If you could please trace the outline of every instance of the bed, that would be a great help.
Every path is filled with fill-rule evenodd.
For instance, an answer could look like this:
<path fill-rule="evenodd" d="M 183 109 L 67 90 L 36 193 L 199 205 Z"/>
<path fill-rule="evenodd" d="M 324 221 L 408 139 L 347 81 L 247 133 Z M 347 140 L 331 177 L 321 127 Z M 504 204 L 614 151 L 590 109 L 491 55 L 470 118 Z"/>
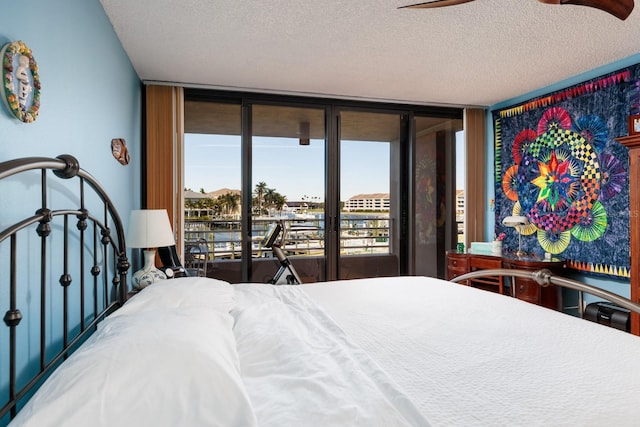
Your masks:
<path fill-rule="evenodd" d="M 87 241 L 73 247 L 87 249 L 88 255 L 63 255 L 62 274 L 50 274 L 51 263 L 40 262 L 36 288 L 26 293 L 19 263 L 13 262 L 1 301 L 8 326 L 2 333 L 1 386 L 7 401 L 2 408 L 3 423 L 15 426 L 108 426 L 115 425 L 150 426 L 316 426 L 635 425 L 640 416 L 637 398 L 640 394 L 640 340 L 637 336 L 509 297 L 433 278 L 421 277 L 374 278 L 298 285 L 234 284 L 203 277 L 177 278 L 154 284 L 128 299 L 126 278 L 129 265 L 119 217 L 105 193 L 98 218 L 90 215 L 85 207 L 54 210 L 44 218 L 61 218 L 62 225 L 52 227 L 61 234 L 88 234 Z M 0 164 L 0 179 L 31 169 L 54 170 L 65 179 L 93 180 L 70 156 L 53 159 L 30 159 Z M 0 244 L 17 254 L 22 230 L 40 226 L 43 217 L 38 214 L 10 225 L 0 235 Z M 543 272 L 537 272 L 540 285 L 555 284 L 587 290 L 637 311 L 639 307 L 628 300 Z M 35 313 L 46 321 L 29 321 L 30 306 L 53 306 L 40 300 L 58 302 L 64 315 Z M 89 227 L 68 227 L 65 218 L 78 216 L 96 224 Z M 28 356 L 37 362 L 23 361 L 23 339 L 30 343 L 38 336 Z M 489 274 L 530 275 L 527 271 L 485 272 Z M 45 244 L 42 258 L 51 261 L 51 248 Z M 68 276 L 89 276 L 90 280 L 61 280 Z M 63 327 L 57 329 L 50 324 L 59 316 Z M 64 242 L 82 239 L 70 236 L 58 239 Z M 49 275 L 61 284 L 49 285 Z M 91 188 L 101 193 L 101 186 L 90 184 Z M 86 310 L 75 307 L 88 301 Z"/>

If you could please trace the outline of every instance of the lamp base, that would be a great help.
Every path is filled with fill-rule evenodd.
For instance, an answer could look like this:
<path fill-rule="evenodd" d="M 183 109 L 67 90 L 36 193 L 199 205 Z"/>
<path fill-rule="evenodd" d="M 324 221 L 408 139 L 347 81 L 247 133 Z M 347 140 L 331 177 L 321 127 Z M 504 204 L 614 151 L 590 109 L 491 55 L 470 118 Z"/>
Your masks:
<path fill-rule="evenodd" d="M 518 233 L 518 250 L 515 255 L 519 258 L 526 256 L 526 251 L 525 253 L 522 249 L 522 233 L 521 226 L 516 226 L 516 230 Z"/>
<path fill-rule="evenodd" d="M 133 274 L 132 281 L 134 289 L 139 290 L 158 281 L 167 279 L 166 274 L 155 267 L 155 250 L 144 250 L 144 256 L 145 262 L 144 267 Z"/>

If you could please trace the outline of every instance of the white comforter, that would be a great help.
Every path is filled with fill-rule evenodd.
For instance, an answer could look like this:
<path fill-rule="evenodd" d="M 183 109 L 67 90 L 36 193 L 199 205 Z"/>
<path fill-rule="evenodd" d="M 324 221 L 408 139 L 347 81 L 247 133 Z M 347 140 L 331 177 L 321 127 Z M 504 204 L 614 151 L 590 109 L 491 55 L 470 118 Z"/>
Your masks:
<path fill-rule="evenodd" d="M 499 295 L 433 279 L 408 277 L 357 280 L 294 286 L 250 284 L 234 285 L 210 279 L 193 278 L 170 280 L 149 287 L 103 322 L 98 331 L 49 378 L 14 421 L 15 425 L 36 426 L 294 426 L 426 426 L 637 425 L 640 418 L 640 338 L 619 331 Z"/>
<path fill-rule="evenodd" d="M 434 426 L 604 426 L 637 426 L 640 422 L 640 338 L 620 331 L 504 296 L 438 280 L 418 277 L 405 277 L 307 285 L 289 290 L 282 287 L 281 292 L 303 292 L 324 308 L 325 312 L 338 323 L 343 331 L 387 372 Z"/>
<path fill-rule="evenodd" d="M 340 330 L 334 322 L 298 288 L 266 285 L 246 284 L 236 286 L 236 305 L 232 313 L 235 319 L 234 329 L 240 362 L 240 369 L 260 426 L 361 426 L 365 427 L 410 426 L 428 426 L 427 422 L 407 398 L 378 366 Z"/>

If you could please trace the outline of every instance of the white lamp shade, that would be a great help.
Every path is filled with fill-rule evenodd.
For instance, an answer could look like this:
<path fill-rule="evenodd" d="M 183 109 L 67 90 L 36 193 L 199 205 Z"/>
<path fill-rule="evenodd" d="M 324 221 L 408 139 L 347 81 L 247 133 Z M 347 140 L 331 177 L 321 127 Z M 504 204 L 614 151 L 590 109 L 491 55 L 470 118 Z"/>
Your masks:
<path fill-rule="evenodd" d="M 516 227 L 526 225 L 529 223 L 527 217 L 523 216 L 508 216 L 503 219 L 502 224 L 508 227 Z"/>
<path fill-rule="evenodd" d="M 175 241 L 167 212 L 163 209 L 156 210 L 150 209 L 148 210 L 133 210 L 130 215 L 127 236 L 127 245 L 132 248 L 155 248 L 175 245 Z"/>

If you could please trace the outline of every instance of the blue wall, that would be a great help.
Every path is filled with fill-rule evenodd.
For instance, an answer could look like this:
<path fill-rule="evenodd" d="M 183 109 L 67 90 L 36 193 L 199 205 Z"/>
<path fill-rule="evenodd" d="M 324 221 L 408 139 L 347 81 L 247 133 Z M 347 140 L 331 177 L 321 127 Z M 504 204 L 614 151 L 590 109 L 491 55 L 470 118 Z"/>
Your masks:
<path fill-rule="evenodd" d="M 130 210 L 140 207 L 140 175 L 142 95 L 141 83 L 98 0 L 24 0 L 3 2 L 0 17 L 0 46 L 20 39 L 27 44 L 38 64 L 41 85 L 41 105 L 38 118 L 34 123 L 26 124 L 15 119 L 4 106 L 0 106 L 0 162 L 21 157 L 55 157 L 61 154 L 71 154 L 79 160 L 81 166 L 101 182 L 126 225 Z M 34 212 L 38 205 L 40 187 L 37 179 L 15 177 L 0 182 L 0 229 Z M 27 290 L 39 267 L 30 266 L 28 262 L 21 262 L 18 268 L 20 277 L 18 301 L 23 316 L 24 334 L 35 325 L 31 311 L 37 310 L 37 298 Z M 33 342 L 18 341 L 19 373 L 30 370 L 38 356 L 37 347 Z M 112 138 L 125 138 L 131 157 L 130 165 L 124 167 L 114 159 L 111 153 Z M 8 379 L 6 354 L 0 356 L 0 393 L 7 397 Z M 8 282 L 3 274 L 0 289 L 1 314 L 6 310 Z M 23 244 L 25 253 L 20 259 L 39 259 L 37 245 Z M 0 246 L 0 270 L 5 271 L 9 257 L 5 244 Z M 65 193 L 58 188 L 49 195 L 53 205 L 63 202 Z M 53 297 L 50 303 L 53 310 L 52 318 L 60 318 L 61 303 Z M 60 339 L 61 331 L 52 327 L 47 339 L 53 342 Z M 0 339 L 4 346 L 8 339 L 8 329 L 3 324 L 0 328 Z M 51 259 L 60 254 L 50 254 Z M 0 426 L 7 422 L 0 419 Z"/>
<path fill-rule="evenodd" d="M 27 0 L 3 2 L 0 18 L 0 45 L 21 39 L 30 47 L 37 62 L 42 85 L 40 113 L 36 121 L 30 124 L 22 123 L 9 114 L 4 105 L 0 108 L 0 161 L 27 156 L 42 156 L 53 157 L 65 153 L 78 157 L 81 166 L 103 183 L 125 221 L 130 209 L 139 205 L 140 193 L 141 97 L 141 83 L 98 0 Z M 125 167 L 116 162 L 111 154 L 110 141 L 114 138 L 124 138 L 131 154 L 131 163 Z"/>
<path fill-rule="evenodd" d="M 495 198 L 494 173 L 494 143 L 492 111 L 499 110 L 553 92 L 563 89 L 617 70 L 625 67 L 640 63 L 640 54 L 636 54 L 619 61 L 614 62 L 590 71 L 556 83 L 552 85 L 498 103 L 489 107 L 486 116 L 486 133 L 487 147 L 486 157 L 487 161 L 486 190 L 486 206 L 490 206 L 490 201 Z M 629 298 L 630 290 L 629 281 L 606 279 L 601 279 L 591 276 L 576 273 L 570 277 L 590 284 L 601 287 Z M 494 212 L 490 211 L 486 213 L 486 221 L 485 228 L 487 236 L 492 236 L 494 232 Z"/>

